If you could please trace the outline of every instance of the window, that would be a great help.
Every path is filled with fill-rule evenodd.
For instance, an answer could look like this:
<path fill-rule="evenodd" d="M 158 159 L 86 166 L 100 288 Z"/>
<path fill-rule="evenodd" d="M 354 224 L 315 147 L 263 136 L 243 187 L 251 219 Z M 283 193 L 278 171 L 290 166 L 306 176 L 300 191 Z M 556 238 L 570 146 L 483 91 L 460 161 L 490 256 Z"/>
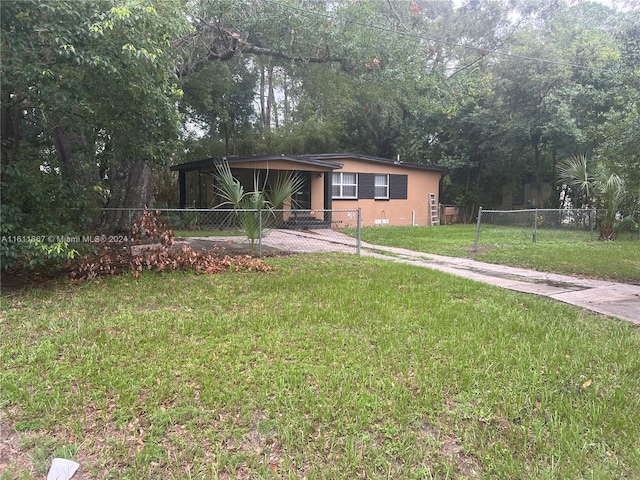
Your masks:
<path fill-rule="evenodd" d="M 374 198 L 379 199 L 389 199 L 389 175 L 375 175 L 374 192 Z"/>
<path fill-rule="evenodd" d="M 357 173 L 340 173 L 333 173 L 332 182 L 332 197 L 336 199 L 357 199 Z"/>

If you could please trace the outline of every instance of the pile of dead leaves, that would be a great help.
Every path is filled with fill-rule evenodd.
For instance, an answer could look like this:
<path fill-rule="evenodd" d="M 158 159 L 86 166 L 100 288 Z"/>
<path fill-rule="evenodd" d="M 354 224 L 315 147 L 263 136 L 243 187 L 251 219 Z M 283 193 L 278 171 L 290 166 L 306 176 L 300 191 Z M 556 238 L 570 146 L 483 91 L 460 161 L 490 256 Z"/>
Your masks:
<path fill-rule="evenodd" d="M 134 224 L 131 231 L 131 241 L 127 243 L 102 243 L 97 245 L 96 252 L 71 262 L 68 266 L 70 277 L 74 279 L 89 279 L 99 276 L 112 276 L 131 271 L 136 278 L 144 271 L 165 272 L 177 270 L 188 270 L 206 274 L 211 274 L 232 271 L 253 271 L 266 272 L 275 269 L 260 260 L 247 255 L 230 256 L 225 253 L 224 248 L 218 247 L 205 252 L 197 252 L 185 244 L 177 244 L 172 230 L 158 219 L 158 213 L 145 210 L 143 214 Z"/>

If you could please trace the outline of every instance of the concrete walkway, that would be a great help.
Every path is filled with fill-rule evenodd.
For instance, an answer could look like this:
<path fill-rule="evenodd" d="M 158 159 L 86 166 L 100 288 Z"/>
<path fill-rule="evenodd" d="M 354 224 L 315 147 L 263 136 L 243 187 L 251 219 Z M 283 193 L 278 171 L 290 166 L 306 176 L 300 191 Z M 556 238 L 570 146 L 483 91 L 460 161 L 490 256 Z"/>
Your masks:
<path fill-rule="evenodd" d="M 544 296 L 593 311 L 601 314 L 613 316 L 640 324 L 640 286 L 619 283 L 600 280 L 594 280 L 485 263 L 463 258 L 456 258 L 418 252 L 405 249 L 368 244 L 363 242 L 361 246 L 361 254 L 368 256 L 430 268 L 473 280 L 512 290 Z M 356 253 L 355 239 L 332 230 L 316 230 L 305 232 L 285 230 L 273 231 L 263 240 L 264 244 L 285 250 L 303 252 L 333 251 L 349 253 Z"/>

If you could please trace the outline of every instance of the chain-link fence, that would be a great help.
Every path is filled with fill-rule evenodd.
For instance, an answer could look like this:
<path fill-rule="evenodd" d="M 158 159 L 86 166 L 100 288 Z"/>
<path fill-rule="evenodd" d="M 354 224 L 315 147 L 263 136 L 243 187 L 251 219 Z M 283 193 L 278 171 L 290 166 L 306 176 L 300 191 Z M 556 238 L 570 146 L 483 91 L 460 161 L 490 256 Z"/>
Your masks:
<path fill-rule="evenodd" d="M 498 245 L 522 243 L 555 242 L 580 242 L 597 240 L 600 235 L 600 227 L 607 211 L 592 209 L 537 209 L 515 210 L 485 210 L 479 208 L 473 251 L 477 251 L 479 245 Z M 616 215 L 615 230 L 616 237 L 622 239 L 640 239 L 640 212 L 621 212 Z"/>
<path fill-rule="evenodd" d="M 294 210 L 190 209 L 161 209 L 150 209 L 156 214 L 156 218 L 167 225 L 178 238 L 190 243 L 197 244 L 199 248 L 206 248 L 207 244 L 226 246 L 233 250 L 240 250 L 244 247 L 260 256 L 264 254 L 276 252 L 329 252 L 360 253 L 360 237 L 361 217 L 360 210 Z M 124 209 L 104 208 L 103 215 L 120 218 L 125 231 L 145 210 L 137 208 Z M 357 232 L 355 237 L 340 232 L 347 229 Z"/>

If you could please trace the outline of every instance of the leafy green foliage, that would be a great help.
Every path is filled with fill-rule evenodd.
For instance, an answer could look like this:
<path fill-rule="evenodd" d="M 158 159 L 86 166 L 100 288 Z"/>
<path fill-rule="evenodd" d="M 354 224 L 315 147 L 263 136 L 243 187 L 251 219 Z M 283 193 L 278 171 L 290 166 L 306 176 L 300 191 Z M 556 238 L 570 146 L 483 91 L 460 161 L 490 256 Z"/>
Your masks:
<path fill-rule="evenodd" d="M 597 219 L 600 229 L 600 238 L 604 240 L 614 240 L 616 231 L 616 225 L 619 219 L 620 210 L 629 194 L 626 189 L 625 183 L 619 175 L 611 171 L 610 167 L 603 163 L 596 164 L 592 171 L 589 171 L 586 156 L 578 155 L 559 163 L 559 179 L 575 191 L 582 206 L 599 208 L 605 212 Z"/>
<path fill-rule="evenodd" d="M 3 270 L 50 273 L 58 269 L 68 260 L 91 249 L 89 245 L 79 242 L 81 236 L 90 234 L 91 218 L 95 208 L 95 200 L 82 192 L 75 192 L 53 171 L 43 171 L 37 162 L 24 160 L 19 165 L 12 165 L 2 168 L 2 191 L 0 233 L 0 260 Z"/>
<path fill-rule="evenodd" d="M 3 53 L 2 98 L 2 161 L 6 165 L 28 158 L 37 164 L 38 160 L 56 171 L 68 187 L 67 195 L 89 195 L 98 187 L 108 198 L 131 202 L 150 203 L 151 188 L 144 190 L 142 199 L 133 197 L 138 182 L 144 185 L 145 179 L 125 179 L 128 164 L 139 162 L 158 163 L 174 150 L 178 136 L 179 118 L 175 104 L 180 96 L 175 69 L 176 59 L 168 41 L 180 34 L 186 26 L 179 1 L 111 1 L 83 2 L 30 0 L 23 2 L 2 2 L 2 49 Z M 37 137 L 24 135 L 34 127 L 42 133 Z"/>
<path fill-rule="evenodd" d="M 241 62 L 231 61 L 223 63 L 212 63 L 200 71 L 183 78 L 181 87 L 185 94 L 180 104 L 191 121 L 197 121 L 205 131 L 208 139 L 216 139 L 221 143 L 218 147 L 219 152 L 209 152 L 209 155 L 218 153 L 222 156 L 231 154 L 235 151 L 234 147 L 238 137 L 249 129 L 250 121 L 253 111 L 254 88 L 257 80 L 255 73 L 249 71 Z"/>

